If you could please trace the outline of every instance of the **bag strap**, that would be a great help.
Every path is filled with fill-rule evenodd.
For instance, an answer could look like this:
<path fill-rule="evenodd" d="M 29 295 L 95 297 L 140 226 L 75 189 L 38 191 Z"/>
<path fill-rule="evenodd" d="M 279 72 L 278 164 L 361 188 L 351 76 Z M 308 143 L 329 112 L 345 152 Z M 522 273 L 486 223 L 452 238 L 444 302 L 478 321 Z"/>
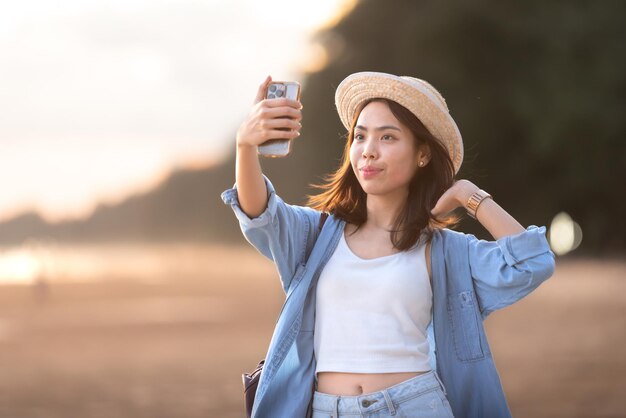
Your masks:
<path fill-rule="evenodd" d="M 320 215 L 320 217 L 318 225 L 317 235 L 319 238 L 319 236 L 326 221 L 328 217 L 328 213 L 322 212 Z M 304 260 L 304 262 L 308 261 L 308 259 L 315 245 L 314 241 L 309 248 L 307 247 L 305 255 L 306 257 Z M 314 240 L 317 240 L 317 236 L 316 239 Z"/>
<path fill-rule="evenodd" d="M 322 213 L 321 214 L 320 219 L 318 227 L 319 230 L 322 230 L 323 226 L 324 225 L 326 220 L 328 217 L 328 213 L 324 212 Z"/>

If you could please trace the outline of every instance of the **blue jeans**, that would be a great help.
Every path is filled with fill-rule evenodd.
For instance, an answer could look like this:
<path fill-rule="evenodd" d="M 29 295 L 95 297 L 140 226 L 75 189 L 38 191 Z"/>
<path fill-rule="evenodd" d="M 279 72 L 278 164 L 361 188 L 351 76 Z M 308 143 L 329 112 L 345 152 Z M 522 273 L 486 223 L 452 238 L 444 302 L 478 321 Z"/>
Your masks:
<path fill-rule="evenodd" d="M 312 418 L 386 418 L 390 417 L 397 418 L 443 417 L 447 418 L 454 417 L 446 395 L 446 389 L 435 371 L 431 371 L 421 374 L 380 391 L 356 396 L 336 396 L 315 391 L 313 396 L 312 413 Z"/>

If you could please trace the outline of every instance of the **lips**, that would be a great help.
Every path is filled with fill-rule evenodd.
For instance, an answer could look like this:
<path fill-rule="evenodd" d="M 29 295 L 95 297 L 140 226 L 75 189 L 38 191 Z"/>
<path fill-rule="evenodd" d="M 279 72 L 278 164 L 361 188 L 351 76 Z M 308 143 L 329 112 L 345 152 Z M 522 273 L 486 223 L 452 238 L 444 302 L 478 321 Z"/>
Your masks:
<path fill-rule="evenodd" d="M 367 179 L 375 176 L 381 172 L 382 172 L 382 169 L 370 166 L 366 166 L 359 169 L 361 173 L 363 178 Z"/>
<path fill-rule="evenodd" d="M 360 170 L 360 171 L 365 173 L 366 172 L 378 172 L 382 171 L 382 169 L 369 166 L 365 167 L 361 167 Z"/>

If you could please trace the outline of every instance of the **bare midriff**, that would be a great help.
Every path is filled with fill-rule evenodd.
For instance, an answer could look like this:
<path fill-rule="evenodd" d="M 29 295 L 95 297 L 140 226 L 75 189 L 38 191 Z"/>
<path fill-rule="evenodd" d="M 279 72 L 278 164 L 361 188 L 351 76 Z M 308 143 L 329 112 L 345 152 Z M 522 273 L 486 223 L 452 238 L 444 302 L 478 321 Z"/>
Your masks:
<path fill-rule="evenodd" d="M 381 373 L 355 373 L 333 372 L 321 372 L 317 374 L 318 379 L 316 391 L 328 394 L 342 396 L 355 396 L 379 391 L 390 387 L 421 374 L 427 373 L 427 371 L 422 372 Z"/>

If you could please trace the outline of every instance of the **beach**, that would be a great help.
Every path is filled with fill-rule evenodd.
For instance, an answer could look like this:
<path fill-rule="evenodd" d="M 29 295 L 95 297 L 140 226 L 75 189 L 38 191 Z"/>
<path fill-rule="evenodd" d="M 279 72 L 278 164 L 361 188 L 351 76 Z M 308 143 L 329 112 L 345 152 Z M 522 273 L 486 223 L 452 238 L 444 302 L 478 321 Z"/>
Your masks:
<path fill-rule="evenodd" d="M 112 268 L 84 269 L 73 275 L 69 269 L 57 268 L 55 273 L 30 284 L 0 284 L 0 417 L 25 418 L 110 417 L 243 417 L 241 372 L 252 370 L 264 356 L 284 297 L 274 265 L 251 248 L 183 244 L 121 249 L 91 247 L 82 251 Z M 555 275 L 527 297 L 512 306 L 491 314 L 485 321 L 489 343 L 514 417 L 617 417 L 626 414 L 626 359 L 621 348 L 626 346 L 626 261 L 567 258 L 558 259 Z"/>

